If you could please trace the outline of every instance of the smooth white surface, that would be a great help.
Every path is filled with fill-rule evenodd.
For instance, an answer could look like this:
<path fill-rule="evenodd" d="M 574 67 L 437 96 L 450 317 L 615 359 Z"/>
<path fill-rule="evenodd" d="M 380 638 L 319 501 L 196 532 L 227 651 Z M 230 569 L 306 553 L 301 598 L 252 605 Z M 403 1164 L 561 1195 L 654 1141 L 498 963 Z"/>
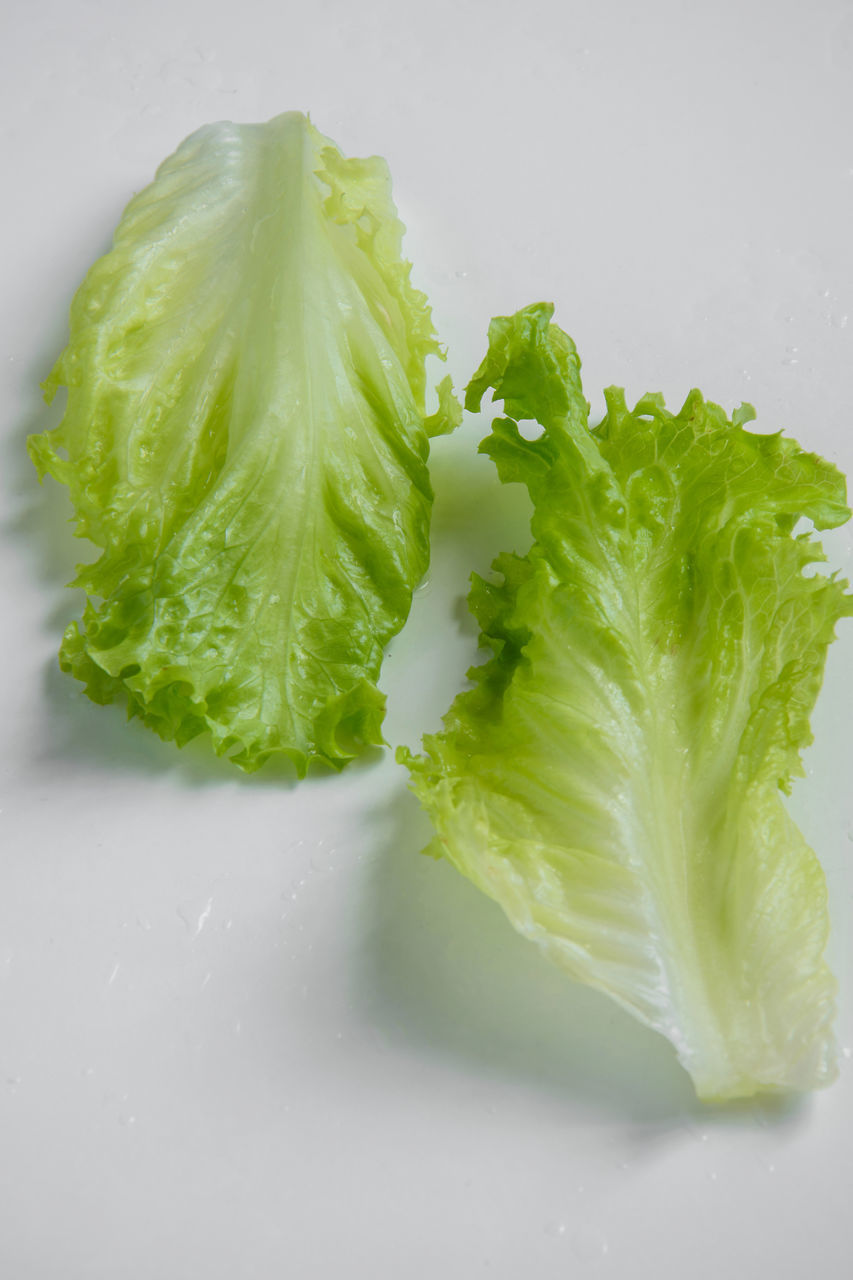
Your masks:
<path fill-rule="evenodd" d="M 853 6 L 842 2 L 610 3 L 403 2 L 152 0 L 146 5 L 48 0 L 5 8 L 0 46 L 2 456 L 0 858 L 0 1275 L 16 1280 L 233 1280 L 268 1276 L 677 1278 L 849 1276 L 853 1042 L 849 624 L 832 652 L 807 767 L 791 808 L 828 869 L 834 927 L 831 958 L 841 981 L 839 1082 L 802 1105 L 701 1109 L 667 1044 L 549 968 L 451 868 L 417 857 L 428 829 L 390 756 L 292 787 L 278 775 L 244 779 L 195 743 L 182 754 L 85 699 L 54 665 L 59 633 L 81 604 L 61 588 L 82 548 L 69 539 L 67 497 L 53 482 L 39 490 L 22 448 L 26 432 L 56 420 L 37 388 L 62 346 L 69 299 L 131 194 L 190 130 L 211 119 L 259 120 L 298 107 L 350 154 L 382 153 L 390 163 L 417 282 L 428 291 L 457 385 L 480 361 L 488 317 L 546 297 L 578 343 L 594 408 L 608 381 L 681 399 L 692 384 L 729 407 L 749 398 L 766 430 L 781 426 L 852 473 L 853 337 Z M 486 417 L 434 446 L 434 569 L 385 665 L 389 741 L 413 743 L 439 720 L 475 655 L 474 629 L 460 601 L 472 566 L 483 570 L 499 550 L 525 547 L 526 506 L 473 451 Z M 851 534 L 826 538 L 833 565 L 852 573 Z"/>

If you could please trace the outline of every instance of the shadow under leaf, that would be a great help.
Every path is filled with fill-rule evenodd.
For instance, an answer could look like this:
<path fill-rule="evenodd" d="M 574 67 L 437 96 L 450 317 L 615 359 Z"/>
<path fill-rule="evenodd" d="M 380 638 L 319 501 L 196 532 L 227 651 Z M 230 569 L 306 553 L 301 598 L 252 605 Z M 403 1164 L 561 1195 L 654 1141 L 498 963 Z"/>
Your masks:
<path fill-rule="evenodd" d="M 376 862 L 367 910 L 373 914 L 360 965 L 358 1000 L 384 1036 L 474 1066 L 486 1076 L 512 1078 L 534 1088 L 637 1123 L 680 1122 L 705 1113 L 670 1045 L 662 1037 L 641 1025 L 601 994 L 572 981 L 511 928 L 500 910 L 447 864 L 418 855 L 430 836 L 429 823 L 411 796 L 401 795 L 394 801 L 389 838 Z"/>

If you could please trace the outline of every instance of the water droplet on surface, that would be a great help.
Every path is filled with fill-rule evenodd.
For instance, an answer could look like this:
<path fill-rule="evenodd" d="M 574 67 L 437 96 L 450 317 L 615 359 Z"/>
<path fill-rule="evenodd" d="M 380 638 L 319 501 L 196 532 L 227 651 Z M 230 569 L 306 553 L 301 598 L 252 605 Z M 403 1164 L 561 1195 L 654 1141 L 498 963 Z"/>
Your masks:
<path fill-rule="evenodd" d="M 553 1237 L 562 1237 L 566 1235 L 566 1224 L 563 1222 L 550 1222 L 545 1225 L 544 1231 L 546 1235 Z"/>
<path fill-rule="evenodd" d="M 197 901 L 190 901 L 179 904 L 176 909 L 178 915 L 182 920 L 187 928 L 193 940 L 197 939 L 203 930 L 212 912 L 213 906 L 213 898 L 209 897 L 201 903 Z"/>
<path fill-rule="evenodd" d="M 320 841 L 311 856 L 310 863 L 313 870 L 322 874 L 334 871 L 337 864 L 337 847 L 328 845 L 324 841 Z M 299 882 L 300 888 L 305 882 L 304 877 Z"/>
<path fill-rule="evenodd" d="M 853 1055 L 853 1050 L 850 1046 L 846 1046 L 842 1048 L 842 1055 L 845 1059 L 850 1060 Z"/>

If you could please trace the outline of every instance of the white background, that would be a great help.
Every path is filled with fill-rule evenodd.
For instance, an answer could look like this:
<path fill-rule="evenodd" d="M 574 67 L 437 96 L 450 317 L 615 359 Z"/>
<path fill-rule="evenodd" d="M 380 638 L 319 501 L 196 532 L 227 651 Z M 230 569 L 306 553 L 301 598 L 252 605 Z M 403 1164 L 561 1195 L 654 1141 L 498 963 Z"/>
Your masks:
<path fill-rule="evenodd" d="M 83 549 L 69 538 L 67 496 L 52 481 L 39 490 L 23 449 L 26 432 L 57 421 L 37 389 L 64 343 L 69 299 L 130 197 L 190 130 L 212 119 L 256 120 L 301 108 L 349 154 L 382 153 L 390 162 L 416 282 L 428 291 L 457 385 L 465 382 L 482 356 L 488 317 L 545 297 L 578 344 L 594 409 L 607 382 L 663 391 L 675 406 L 693 384 L 730 409 L 746 398 L 759 408 L 759 430 L 781 427 L 853 472 L 853 6 L 840 0 L 609 3 L 290 0 L 148 0 L 148 4 L 34 0 L 4 5 L 0 46 L 0 281 L 0 600 L 0 1275 L 15 1280 L 264 1280 L 268 1277 L 647 1277 L 837 1279 L 850 1275 L 853 1095 L 851 962 L 850 624 L 832 651 L 806 770 L 791 807 L 828 871 L 833 919 L 832 962 L 841 980 L 840 1079 L 829 1091 L 799 1104 L 701 1108 L 667 1044 L 547 966 L 452 869 L 418 856 L 429 830 L 390 755 L 294 786 L 280 772 L 247 779 L 195 743 L 181 755 L 112 709 L 93 707 L 55 666 L 59 633 L 82 603 L 62 587 Z M 388 740 L 413 744 L 438 722 L 477 651 L 462 600 L 470 570 L 527 543 L 524 494 L 501 488 L 475 446 L 488 427 L 485 416 L 434 447 L 434 569 L 385 665 Z M 833 567 L 853 569 L 849 531 L 826 538 Z"/>

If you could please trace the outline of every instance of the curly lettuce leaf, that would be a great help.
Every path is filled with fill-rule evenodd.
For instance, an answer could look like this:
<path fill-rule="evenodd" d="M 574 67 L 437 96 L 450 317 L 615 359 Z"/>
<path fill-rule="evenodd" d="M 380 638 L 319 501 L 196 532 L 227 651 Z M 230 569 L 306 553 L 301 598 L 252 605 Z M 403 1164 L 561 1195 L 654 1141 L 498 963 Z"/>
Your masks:
<path fill-rule="evenodd" d="M 526 556 L 499 556 L 495 583 L 474 577 L 470 603 L 492 657 L 469 673 L 475 685 L 456 699 L 440 732 L 425 739 L 423 756 L 399 753 L 438 834 L 430 852 L 445 857 L 502 907 L 513 924 L 579 980 L 607 993 L 629 1012 L 670 1039 L 702 1099 L 727 1099 L 765 1091 L 810 1089 L 833 1079 L 834 980 L 823 959 L 828 927 L 826 887 L 819 863 L 786 811 L 781 795 L 796 776 L 835 623 L 853 611 L 844 581 L 803 571 L 825 557 L 810 532 L 793 532 L 801 516 L 826 530 L 848 519 L 843 478 L 832 465 L 780 435 L 758 435 L 743 429 L 753 410 L 745 405 L 732 419 L 694 390 L 675 415 L 653 394 L 629 410 L 621 390 L 610 388 L 604 422 L 590 431 L 575 346 L 550 320 L 553 308 L 541 303 L 491 323 L 488 354 L 468 389 L 466 406 L 475 411 L 488 387 L 507 409 L 481 447 L 496 463 L 502 481 L 526 484 L 532 503 L 533 546 Z M 542 424 L 539 438 L 525 439 L 516 422 L 524 417 Z"/>
<path fill-rule="evenodd" d="M 438 352 L 426 297 L 411 286 L 385 161 L 348 159 L 301 114 L 287 113 L 261 125 L 214 124 L 189 136 L 124 212 L 110 252 L 93 266 L 72 303 L 69 343 L 45 385 L 48 399 L 66 385 L 67 407 L 60 427 L 29 439 L 36 468 L 68 485 L 76 513 L 76 532 L 104 550 L 95 564 L 82 566 L 73 584 L 88 594 L 83 619 L 65 633 L 59 659 L 98 703 L 126 696 L 129 712 L 180 746 L 206 729 L 217 752 L 252 770 L 274 755 L 289 757 L 301 775 L 314 757 L 340 767 L 366 744 L 380 744 L 385 701 L 376 684 L 385 644 L 402 626 L 427 563 L 431 492 L 427 468 L 428 436 L 451 428 L 462 415 L 445 378 L 436 414 L 425 414 L 425 358 Z"/>

